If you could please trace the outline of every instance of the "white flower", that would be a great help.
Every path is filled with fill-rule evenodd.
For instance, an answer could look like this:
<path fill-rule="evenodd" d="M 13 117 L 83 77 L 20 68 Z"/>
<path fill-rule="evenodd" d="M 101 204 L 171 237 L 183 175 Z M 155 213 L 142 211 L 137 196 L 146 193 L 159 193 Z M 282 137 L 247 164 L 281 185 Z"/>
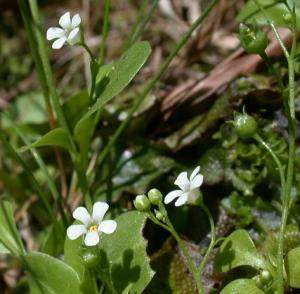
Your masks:
<path fill-rule="evenodd" d="M 203 175 L 199 173 L 200 169 L 198 165 L 194 170 L 188 179 L 187 172 L 183 172 L 179 174 L 175 182 L 175 185 L 179 186 L 180 189 L 172 191 L 166 195 L 165 200 L 164 198 L 164 203 L 167 204 L 171 202 L 176 198 L 178 198 L 175 203 L 175 206 L 179 206 L 183 205 L 189 201 L 187 200 L 194 201 L 197 196 L 198 196 L 199 192 L 197 189 L 198 188 L 202 185 L 203 181 Z"/>
<path fill-rule="evenodd" d="M 110 234 L 116 230 L 117 224 L 114 220 L 102 220 L 109 207 L 108 203 L 102 202 L 96 202 L 93 206 L 93 211 L 91 216 L 85 207 L 79 207 L 74 210 L 73 214 L 73 218 L 83 223 L 79 224 L 71 225 L 67 230 L 67 235 L 69 239 L 74 240 L 81 236 L 85 234 L 84 242 L 86 246 L 94 246 L 98 244 L 100 239 L 99 235 L 103 232 L 103 233 Z"/>
<path fill-rule="evenodd" d="M 60 49 L 65 43 L 66 41 L 70 46 L 74 45 L 78 42 L 80 41 L 80 27 L 81 19 L 79 15 L 79 14 L 74 15 L 71 21 L 70 12 L 66 12 L 65 14 L 61 16 L 59 20 L 59 25 L 62 27 L 50 27 L 47 31 L 47 40 L 50 40 L 57 39 L 53 42 L 52 47 L 54 49 Z"/>

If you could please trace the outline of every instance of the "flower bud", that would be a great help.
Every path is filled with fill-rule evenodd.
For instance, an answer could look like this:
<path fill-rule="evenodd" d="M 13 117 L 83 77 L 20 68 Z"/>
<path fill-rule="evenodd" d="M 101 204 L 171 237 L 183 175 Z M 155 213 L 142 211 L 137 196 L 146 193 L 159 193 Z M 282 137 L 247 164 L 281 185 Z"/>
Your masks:
<path fill-rule="evenodd" d="M 237 114 L 236 114 L 234 119 L 233 124 L 239 137 L 243 139 L 247 139 L 250 138 L 256 134 L 257 130 L 257 124 L 254 118 L 246 113 L 241 114 L 239 113 Z"/>
<path fill-rule="evenodd" d="M 160 202 L 161 202 L 163 197 L 160 191 L 159 190 L 154 188 L 155 189 L 151 189 L 148 193 L 148 197 L 150 201 L 153 205 L 157 205 L 158 206 Z"/>
<path fill-rule="evenodd" d="M 135 208 L 139 211 L 141 211 L 145 212 L 150 210 L 151 204 L 149 200 L 146 195 L 139 195 L 135 197 L 134 204 Z"/>
<path fill-rule="evenodd" d="M 283 16 L 283 19 L 285 23 L 289 26 L 292 24 L 293 17 L 292 17 L 291 13 L 287 12 L 289 13 L 285 13 Z"/>
<path fill-rule="evenodd" d="M 256 30 L 242 23 L 240 24 L 239 37 L 242 46 L 248 54 L 256 54 L 261 55 L 265 53 L 265 49 L 267 48 L 268 44 L 268 39 L 267 35 L 264 31 L 260 30 Z"/>
<path fill-rule="evenodd" d="M 155 212 L 155 217 L 160 221 L 165 222 L 165 218 L 164 214 L 157 210 Z"/>

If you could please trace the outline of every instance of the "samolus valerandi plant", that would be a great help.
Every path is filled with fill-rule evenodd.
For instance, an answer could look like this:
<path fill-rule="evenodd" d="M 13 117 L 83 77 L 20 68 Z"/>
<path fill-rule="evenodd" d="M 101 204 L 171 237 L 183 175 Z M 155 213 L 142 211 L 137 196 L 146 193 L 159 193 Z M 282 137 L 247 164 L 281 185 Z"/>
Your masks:
<path fill-rule="evenodd" d="M 84 34 L 85 19 L 77 13 L 66 12 L 59 18 L 58 24 L 43 30 L 37 0 L 18 1 L 18 2 L 40 82 L 48 116 L 49 131 L 36 140 L 30 139 L 9 115 L 5 114 L 6 119 L 25 146 L 17 148 L 0 132 L 0 138 L 8 152 L 23 169 L 51 224 L 45 243 L 37 252 L 28 252 L 14 222 L 12 205 L 6 201 L 0 201 L 0 241 L 7 252 L 17 258 L 26 271 L 30 293 L 142 293 L 154 275 L 146 250 L 146 243 L 142 233 L 147 217 L 168 230 L 175 237 L 188 259 L 199 293 L 204 293 L 201 272 L 214 245 L 213 220 L 197 193 L 203 179 L 197 167 L 188 179 L 186 173 L 181 174 L 175 183 L 180 189 L 169 194 L 165 201 L 176 200 L 176 206 L 192 203 L 199 205 L 208 213 L 212 228 L 212 241 L 200 265 L 196 265 L 168 218 L 167 212 L 164 207 L 162 194 L 153 188 L 148 194 L 137 197 L 135 204 L 139 211 L 126 211 L 115 217 L 116 209 L 107 210 L 112 199 L 104 199 L 93 190 L 97 170 L 103 169 L 104 164 L 114 145 L 126 128 L 135 112 L 161 78 L 174 58 L 219 1 L 215 0 L 211 1 L 191 26 L 141 93 L 124 120 L 108 141 L 95 140 L 97 146 L 92 146 L 92 141 L 98 137 L 96 130 L 101 119 L 104 105 L 123 91 L 136 75 L 147 60 L 151 52 L 149 42 L 139 41 L 144 28 L 132 33 L 119 60 L 104 65 L 111 1 L 105 0 L 102 39 L 98 55 L 87 45 Z M 79 94 L 80 106 L 74 104 L 76 95 L 64 105 L 56 86 L 48 55 L 49 49 L 61 50 L 64 45 L 68 51 L 73 47 L 82 48 L 87 52 L 90 62 L 90 79 L 87 83 L 87 89 Z M 49 170 L 38 148 L 45 146 L 53 146 L 62 185 L 60 192 L 56 180 Z M 42 173 L 46 190 L 21 154 L 25 152 L 29 152 Z M 70 177 L 66 176 L 64 160 L 68 153 L 72 167 Z M 83 202 L 84 206 L 70 207 L 72 195 L 78 195 L 77 201 Z M 68 103 L 76 106 L 72 118 L 67 108 Z M 71 223 L 71 210 L 75 222 Z M 108 219 L 104 218 L 105 213 L 110 213 Z M 132 271 L 129 276 L 126 266 Z M 151 211 L 152 206 L 156 207 L 155 211 Z"/>

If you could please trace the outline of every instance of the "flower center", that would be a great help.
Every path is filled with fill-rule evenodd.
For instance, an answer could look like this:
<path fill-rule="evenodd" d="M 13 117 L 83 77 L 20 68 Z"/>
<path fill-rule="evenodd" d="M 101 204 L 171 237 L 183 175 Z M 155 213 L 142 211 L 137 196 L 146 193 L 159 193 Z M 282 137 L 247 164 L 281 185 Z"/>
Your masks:
<path fill-rule="evenodd" d="M 88 231 L 91 232 L 97 232 L 97 225 L 93 225 L 89 227 Z"/>

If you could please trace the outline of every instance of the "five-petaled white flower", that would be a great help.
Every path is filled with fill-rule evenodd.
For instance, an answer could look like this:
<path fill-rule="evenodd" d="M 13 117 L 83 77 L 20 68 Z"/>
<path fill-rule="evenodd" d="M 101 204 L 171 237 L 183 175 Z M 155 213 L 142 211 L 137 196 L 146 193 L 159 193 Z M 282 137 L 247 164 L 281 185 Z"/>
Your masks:
<path fill-rule="evenodd" d="M 85 234 L 84 242 L 86 246 L 94 246 L 98 244 L 100 240 L 99 236 L 102 232 L 107 234 L 111 234 L 116 230 L 117 224 L 114 220 L 102 220 L 109 207 L 108 203 L 102 202 L 96 202 L 93 206 L 92 216 L 90 215 L 85 207 L 79 207 L 74 210 L 73 214 L 73 218 L 83 223 L 84 224 L 75 224 L 70 226 L 67 230 L 67 235 L 69 239 L 74 240 L 81 236 Z"/>
<path fill-rule="evenodd" d="M 171 202 L 176 198 L 178 198 L 175 203 L 175 206 L 179 206 L 183 205 L 189 201 L 194 202 L 199 194 L 199 191 L 196 189 L 198 188 L 202 185 L 203 181 L 203 175 L 199 173 L 200 169 L 199 165 L 193 171 L 189 178 L 188 179 L 187 172 L 183 172 L 179 174 L 174 184 L 178 186 L 179 186 L 180 189 L 172 191 L 166 195 L 165 200 L 164 198 L 164 203 L 167 204 Z"/>
<path fill-rule="evenodd" d="M 60 49 L 65 43 L 66 41 L 70 46 L 74 45 L 80 41 L 80 27 L 81 19 L 79 15 L 79 14 L 74 15 L 71 20 L 70 12 L 66 12 L 65 14 L 61 16 L 59 20 L 59 25 L 62 27 L 50 27 L 47 31 L 47 40 L 51 40 L 56 39 L 52 45 L 53 50 L 54 49 Z"/>

